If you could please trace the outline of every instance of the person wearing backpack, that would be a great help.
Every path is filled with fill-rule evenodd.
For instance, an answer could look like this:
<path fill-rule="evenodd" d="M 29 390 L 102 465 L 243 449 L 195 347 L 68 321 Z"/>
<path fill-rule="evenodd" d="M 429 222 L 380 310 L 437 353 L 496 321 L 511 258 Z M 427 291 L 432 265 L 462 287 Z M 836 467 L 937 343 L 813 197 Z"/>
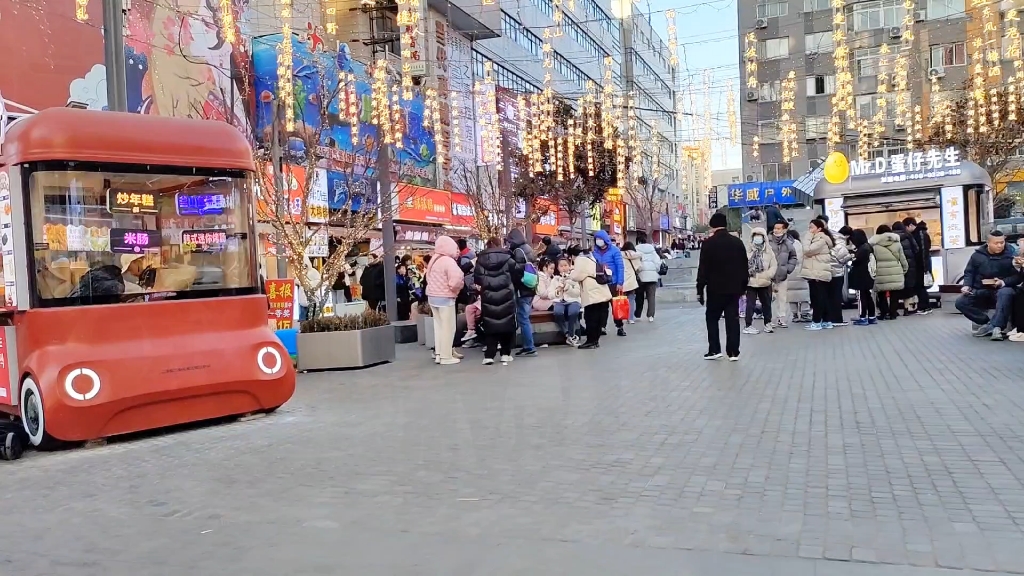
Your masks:
<path fill-rule="evenodd" d="M 634 317 L 640 318 L 643 312 L 645 301 L 647 305 L 647 316 L 649 323 L 654 321 L 656 306 L 656 293 L 662 266 L 666 268 L 665 272 L 667 273 L 667 264 L 658 256 L 656 248 L 647 241 L 647 236 L 640 234 L 637 238 L 636 252 L 642 257 L 638 270 L 638 276 L 639 286 L 636 292 Z"/>
<path fill-rule="evenodd" d="M 527 241 L 523 232 L 518 229 L 513 229 L 507 234 L 506 241 L 515 263 L 513 274 L 513 284 L 516 296 L 516 321 L 520 329 L 522 341 L 522 347 L 515 356 L 536 356 L 537 352 L 534 344 L 534 336 L 530 316 L 533 301 L 539 281 L 538 273 L 533 263 L 535 259 L 534 251 Z"/>
<path fill-rule="evenodd" d="M 609 303 L 612 297 L 612 293 L 609 288 L 612 279 L 592 255 L 580 254 L 575 259 L 570 279 L 580 284 L 580 297 L 583 310 L 586 332 L 586 341 L 577 348 L 582 349 L 593 349 L 598 348 L 602 330 L 607 322 L 609 311 Z"/>
<path fill-rule="evenodd" d="M 610 277 L 608 288 L 613 296 L 622 294 L 625 281 L 625 272 L 622 254 L 618 247 L 613 244 L 607 232 L 603 230 L 599 230 L 594 233 L 595 241 L 595 248 L 592 254 L 599 268 L 603 267 Z M 617 336 L 626 336 L 626 332 L 620 322 L 617 322 Z M 604 322 L 600 327 L 604 329 Z M 588 330 L 590 325 L 588 321 Z"/>
<path fill-rule="evenodd" d="M 876 309 L 873 293 L 874 285 L 874 278 L 877 267 L 872 246 L 869 242 L 866 233 L 859 228 L 851 232 L 849 240 L 853 250 L 853 260 L 848 276 L 848 288 L 858 291 L 861 309 L 860 317 L 853 321 L 853 325 L 862 326 L 877 324 Z"/>

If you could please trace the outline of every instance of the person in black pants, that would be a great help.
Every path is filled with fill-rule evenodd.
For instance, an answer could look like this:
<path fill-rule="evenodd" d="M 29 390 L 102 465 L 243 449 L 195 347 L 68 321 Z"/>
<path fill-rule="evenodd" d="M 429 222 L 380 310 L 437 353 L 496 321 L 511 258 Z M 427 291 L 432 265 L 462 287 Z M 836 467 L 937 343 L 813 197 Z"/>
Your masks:
<path fill-rule="evenodd" d="M 873 251 L 866 234 L 862 229 L 852 230 L 850 237 L 850 242 L 854 256 L 848 276 L 848 285 L 850 289 L 858 291 L 861 309 L 860 317 L 852 323 L 855 325 L 862 326 L 873 324 L 877 324 L 875 302 L 873 296 L 874 279 L 872 275 L 871 264 L 873 256 Z"/>
<path fill-rule="evenodd" d="M 916 314 L 925 316 L 931 312 L 929 300 L 929 295 L 925 280 L 926 275 L 931 276 L 932 272 L 931 251 L 931 241 L 929 232 L 925 221 L 916 222 L 913 218 L 907 217 L 902 221 L 905 227 L 917 244 L 919 250 L 916 254 L 915 282 L 916 284 L 914 292 L 918 299 Z"/>
<path fill-rule="evenodd" d="M 714 361 L 722 356 L 719 329 L 719 322 L 724 314 L 726 329 L 726 353 L 731 361 L 738 361 L 740 354 L 739 298 L 745 292 L 749 278 L 746 248 L 741 240 L 726 231 L 727 221 L 725 214 L 715 213 L 710 220 L 712 235 L 704 242 L 699 259 L 696 286 L 698 302 L 706 306 L 706 318 L 709 346 L 705 359 Z M 705 302 L 705 288 L 708 296 Z"/>

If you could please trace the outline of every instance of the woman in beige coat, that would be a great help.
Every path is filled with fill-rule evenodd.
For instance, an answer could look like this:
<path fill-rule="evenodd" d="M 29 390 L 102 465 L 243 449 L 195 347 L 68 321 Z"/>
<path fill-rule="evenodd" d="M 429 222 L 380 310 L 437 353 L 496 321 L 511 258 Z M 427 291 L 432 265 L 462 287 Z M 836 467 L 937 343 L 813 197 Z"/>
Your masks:
<path fill-rule="evenodd" d="M 764 228 L 757 227 L 752 230 L 751 243 L 747 249 L 748 271 L 749 279 L 746 293 L 745 334 L 759 334 L 758 330 L 752 327 L 755 304 L 758 299 L 761 304 L 764 321 L 764 332 L 769 333 L 773 332 L 772 325 L 772 284 L 778 265 L 774 251 L 767 245 L 767 235 Z"/>
<path fill-rule="evenodd" d="M 634 316 L 636 305 L 636 291 L 639 287 L 639 282 L 638 273 L 642 268 L 643 260 L 642 255 L 637 252 L 634 243 L 626 241 L 622 246 L 621 251 L 623 260 L 624 278 L 623 291 L 628 298 L 630 310 L 628 321 L 629 324 L 635 324 Z"/>
<path fill-rule="evenodd" d="M 832 329 L 834 326 L 826 320 L 830 317 L 828 308 L 829 296 L 828 288 L 832 278 L 832 260 L 831 251 L 835 243 L 830 232 L 823 221 L 819 219 L 815 219 L 810 222 L 807 235 L 803 241 L 803 249 L 804 258 L 801 270 L 801 276 L 808 280 L 812 311 L 812 323 L 804 328 L 808 330 Z"/>
<path fill-rule="evenodd" d="M 584 318 L 587 340 L 578 348 L 583 349 L 598 348 L 601 331 L 607 323 L 609 312 L 609 305 L 612 295 L 607 284 L 601 284 L 597 282 L 597 262 L 588 254 L 581 254 L 575 258 L 574 266 L 569 278 L 580 283 L 581 291 L 581 300 L 584 310 Z"/>

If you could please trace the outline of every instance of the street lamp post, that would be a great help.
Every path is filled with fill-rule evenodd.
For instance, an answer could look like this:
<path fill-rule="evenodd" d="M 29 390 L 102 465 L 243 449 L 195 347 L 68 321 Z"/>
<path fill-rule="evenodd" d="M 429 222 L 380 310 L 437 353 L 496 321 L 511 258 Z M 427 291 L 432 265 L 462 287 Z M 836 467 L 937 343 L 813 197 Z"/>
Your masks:
<path fill-rule="evenodd" d="M 103 15 L 104 51 L 106 74 L 107 102 L 108 110 L 123 112 L 127 111 L 126 76 L 124 48 L 124 23 L 125 11 L 130 8 L 130 0 L 103 0 Z"/>

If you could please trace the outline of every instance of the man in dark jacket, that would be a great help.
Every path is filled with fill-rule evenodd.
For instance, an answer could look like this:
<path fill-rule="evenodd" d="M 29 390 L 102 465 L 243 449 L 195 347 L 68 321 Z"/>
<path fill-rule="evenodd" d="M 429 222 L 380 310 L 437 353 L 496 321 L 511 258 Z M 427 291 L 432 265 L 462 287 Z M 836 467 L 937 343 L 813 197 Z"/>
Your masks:
<path fill-rule="evenodd" d="M 478 255 L 474 270 L 474 284 L 481 286 L 481 315 L 479 324 L 485 334 L 485 354 L 484 365 L 493 364 L 495 356 L 500 349 L 502 364 L 507 364 L 511 359 L 511 349 L 515 338 L 516 326 L 516 304 L 513 280 L 516 264 L 511 254 L 501 246 L 497 238 L 488 239 L 486 248 Z"/>
<path fill-rule="evenodd" d="M 557 262 L 557 259 L 562 255 L 562 251 L 558 244 L 553 242 L 549 236 L 544 236 L 541 243 L 545 246 L 543 256 L 549 260 Z"/>
<path fill-rule="evenodd" d="M 917 244 L 919 249 L 916 264 L 916 294 L 918 298 L 917 314 L 925 315 L 931 313 L 928 297 L 928 288 L 925 284 L 925 275 L 932 273 L 931 252 L 931 240 L 925 221 L 916 222 L 913 218 L 907 217 L 902 222 Z"/>
<path fill-rule="evenodd" d="M 742 241 L 726 231 L 727 220 L 724 214 L 717 213 L 711 217 L 709 224 L 713 234 L 704 241 L 699 260 L 696 286 L 698 302 L 706 306 L 706 320 L 709 344 L 709 351 L 703 357 L 711 361 L 722 357 L 719 331 L 719 321 L 724 313 L 726 328 L 726 352 L 730 361 L 739 360 L 740 349 L 739 297 L 745 293 L 749 277 L 746 249 Z M 707 291 L 707 300 L 705 304 L 705 287 Z"/>
<path fill-rule="evenodd" d="M 777 326 L 781 328 L 787 328 L 786 318 L 789 313 L 788 294 L 788 278 L 795 270 L 798 264 L 798 256 L 792 240 L 787 232 L 789 226 L 785 218 L 777 221 L 771 231 L 772 235 L 767 242 L 775 255 L 777 263 L 777 271 L 772 283 L 773 292 L 772 303 Z"/>
<path fill-rule="evenodd" d="M 505 238 L 515 263 L 513 275 L 513 282 L 516 294 L 516 320 L 521 331 L 522 347 L 515 355 L 520 356 L 536 356 L 537 352 L 534 345 L 534 338 L 530 316 L 532 309 L 532 302 L 535 295 L 535 287 L 529 287 L 522 283 L 526 265 L 535 261 L 535 255 L 533 249 L 527 242 L 525 236 L 520 229 L 512 229 Z"/>
<path fill-rule="evenodd" d="M 360 278 L 360 285 L 362 289 L 361 298 L 366 301 L 370 310 L 380 310 L 384 308 L 385 294 L 385 284 L 383 260 L 379 258 L 372 262 L 364 269 Z"/>
<path fill-rule="evenodd" d="M 1005 237 L 1001 231 L 995 229 L 989 233 L 986 245 L 980 246 L 972 255 L 965 267 L 962 294 L 955 302 L 955 306 L 966 318 L 981 326 L 972 333 L 978 337 L 991 336 L 992 340 L 1002 340 L 1009 316 L 1012 310 L 1015 292 L 1013 288 L 1021 284 L 1021 273 L 1013 266 L 1013 255 L 1006 248 Z M 995 308 L 995 314 L 990 317 L 986 311 Z"/>
<path fill-rule="evenodd" d="M 781 211 L 780 205 L 776 203 L 769 206 L 765 209 L 766 225 L 766 229 L 770 232 L 774 230 L 776 224 L 787 222 Z"/>
<path fill-rule="evenodd" d="M 916 297 L 921 282 L 918 278 L 921 276 L 920 269 L 920 247 L 915 239 L 908 231 L 903 222 L 895 222 L 892 226 L 892 232 L 896 234 L 900 237 L 901 245 L 909 267 L 904 275 L 904 288 L 901 295 L 905 304 L 907 298 Z M 913 313 L 908 312 L 905 305 L 904 315 L 912 315 Z M 895 309 L 891 313 L 896 314 Z"/>

